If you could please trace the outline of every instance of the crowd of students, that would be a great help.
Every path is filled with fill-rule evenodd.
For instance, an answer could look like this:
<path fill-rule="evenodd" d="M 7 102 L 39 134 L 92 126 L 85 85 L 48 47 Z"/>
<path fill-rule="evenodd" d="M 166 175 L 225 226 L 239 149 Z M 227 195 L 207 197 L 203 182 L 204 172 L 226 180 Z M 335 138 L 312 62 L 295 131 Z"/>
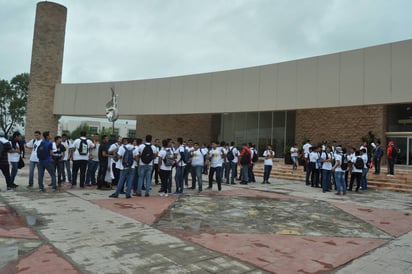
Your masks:
<path fill-rule="evenodd" d="M 333 187 L 336 191 L 335 195 L 345 195 L 348 191 L 352 191 L 355 183 L 356 183 L 355 191 L 364 190 L 368 190 L 368 184 L 367 175 L 371 167 L 375 169 L 374 174 L 380 174 L 381 170 L 381 162 L 384 155 L 384 150 L 381 145 L 380 141 L 370 144 L 373 150 L 372 152 L 368 153 L 368 145 L 365 141 L 358 149 L 351 147 L 348 150 L 340 145 L 329 145 L 326 141 L 317 146 L 312 146 L 308 140 L 302 147 L 302 155 L 304 163 L 304 170 L 306 173 L 306 185 L 313 187 L 321 187 L 323 192 L 332 191 Z M 388 165 L 388 176 L 394 176 L 394 161 L 397 151 L 392 141 L 390 141 L 386 150 Z M 295 168 L 297 159 L 293 159 Z M 291 150 L 295 153 L 296 145 Z"/>
<path fill-rule="evenodd" d="M 236 184 L 235 180 L 240 180 L 240 184 L 248 184 L 252 182 L 256 182 L 253 170 L 254 163 L 258 157 L 258 153 L 254 145 L 250 143 L 237 147 L 234 142 L 228 143 L 214 141 L 209 145 L 196 143 L 191 140 L 184 141 L 183 138 L 160 140 L 156 138 L 152 144 L 152 135 L 147 135 L 144 140 L 138 138 L 134 139 L 95 134 L 88 139 L 85 132 L 80 132 L 80 137 L 71 141 L 66 134 L 52 138 L 48 131 L 42 133 L 36 130 L 33 137 L 24 145 L 31 150 L 30 154 L 28 188 L 34 188 L 34 175 L 37 167 L 38 173 L 38 179 L 37 183 L 39 192 L 45 192 L 44 177 L 45 171 L 49 174 L 51 181 L 49 185 L 53 191 L 57 191 L 63 182 L 70 183 L 72 188 L 96 185 L 98 189 L 111 189 L 115 186 L 115 191 L 108 197 L 117 198 L 121 193 L 127 198 L 134 196 L 150 196 L 151 182 L 153 178 L 155 184 L 161 184 L 160 192 L 162 196 L 167 196 L 171 193 L 174 184 L 173 194 L 182 194 L 185 188 L 196 189 L 203 192 L 202 179 L 203 174 L 208 174 L 208 184 L 207 189 L 213 189 L 213 183 L 216 182 L 218 191 L 222 191 L 222 183 L 231 184 Z M 269 145 L 263 154 L 265 166 L 263 184 L 270 184 L 269 179 L 275 153 Z M 8 190 L 12 191 L 18 185 L 13 185 L 15 174 L 14 159 L 12 165 L 12 176 L 8 176 L 7 182 Z M 15 149 L 14 143 L 2 137 L 5 144 L 4 155 L 11 157 L 14 150 L 9 149 L 8 145 Z M 20 161 L 21 151 L 17 151 L 16 159 Z M 9 160 L 3 161 L 8 164 Z"/>

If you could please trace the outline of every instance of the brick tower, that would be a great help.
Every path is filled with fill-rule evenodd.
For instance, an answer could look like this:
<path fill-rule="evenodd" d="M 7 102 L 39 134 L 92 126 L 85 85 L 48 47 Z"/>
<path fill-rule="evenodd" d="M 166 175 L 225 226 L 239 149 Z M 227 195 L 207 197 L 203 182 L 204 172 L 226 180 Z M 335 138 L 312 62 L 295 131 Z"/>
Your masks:
<path fill-rule="evenodd" d="M 61 82 L 66 21 L 67 11 L 66 7 L 52 2 L 40 2 L 37 4 L 35 21 L 30 74 L 30 81 L 28 91 L 28 96 L 25 131 L 27 138 L 31 138 L 35 130 L 46 131 L 50 131 L 53 136 L 57 133 L 58 123 L 59 116 L 53 114 L 54 94 L 56 84 Z"/>

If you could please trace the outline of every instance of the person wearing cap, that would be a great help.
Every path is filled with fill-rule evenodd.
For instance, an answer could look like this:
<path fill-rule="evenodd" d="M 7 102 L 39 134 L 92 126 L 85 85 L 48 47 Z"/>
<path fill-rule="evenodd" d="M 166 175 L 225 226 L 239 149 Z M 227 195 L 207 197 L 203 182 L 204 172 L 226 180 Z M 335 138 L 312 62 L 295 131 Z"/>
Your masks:
<path fill-rule="evenodd" d="M 7 191 L 13 191 L 13 184 L 11 183 L 10 168 L 8 158 L 8 152 L 11 151 L 11 145 L 9 141 L 5 138 L 5 134 L 1 129 L 0 132 L 0 168 L 5 178 L 7 187 Z"/>
<path fill-rule="evenodd" d="M 342 159 L 342 147 L 340 146 L 336 146 L 335 149 L 335 163 L 333 167 L 332 168 L 332 173 L 333 171 L 335 175 L 336 189 L 336 195 L 344 195 L 346 194 L 346 190 L 345 173 L 342 169 L 341 167 Z"/>
<path fill-rule="evenodd" d="M 387 151 L 387 158 L 388 168 L 388 172 L 387 176 L 394 176 L 394 167 L 396 155 L 397 152 L 393 141 L 389 141 Z"/>

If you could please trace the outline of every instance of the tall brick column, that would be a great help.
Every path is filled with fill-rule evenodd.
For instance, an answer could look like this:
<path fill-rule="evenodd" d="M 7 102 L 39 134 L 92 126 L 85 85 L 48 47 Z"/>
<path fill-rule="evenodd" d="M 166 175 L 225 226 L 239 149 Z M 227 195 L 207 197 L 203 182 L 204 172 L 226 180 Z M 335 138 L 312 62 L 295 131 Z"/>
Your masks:
<path fill-rule="evenodd" d="M 34 32 L 30 73 L 30 80 L 28 92 L 28 97 L 25 132 L 28 139 L 32 137 L 34 130 L 46 131 L 50 131 L 53 135 L 57 133 L 58 123 L 59 117 L 53 114 L 53 109 L 55 85 L 61 81 L 65 33 L 67 10 L 64 6 L 51 2 L 39 2 L 37 5 Z"/>

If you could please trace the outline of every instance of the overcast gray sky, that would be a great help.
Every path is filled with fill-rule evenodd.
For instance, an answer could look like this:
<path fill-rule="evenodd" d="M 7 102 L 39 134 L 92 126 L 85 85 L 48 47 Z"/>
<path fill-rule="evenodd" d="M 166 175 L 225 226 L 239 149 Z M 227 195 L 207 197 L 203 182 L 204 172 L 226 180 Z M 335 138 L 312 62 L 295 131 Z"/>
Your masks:
<path fill-rule="evenodd" d="M 61 0 L 56 2 L 67 7 L 67 20 L 62 83 L 115 81 L 165 77 L 231 69 L 274 63 L 337 52 L 408 39 L 412 39 L 412 1 L 407 0 L 203 0 Z M 31 52 L 36 4 L 36 0 L 0 0 L 0 78 L 9 80 L 17 74 L 30 71 Z"/>

